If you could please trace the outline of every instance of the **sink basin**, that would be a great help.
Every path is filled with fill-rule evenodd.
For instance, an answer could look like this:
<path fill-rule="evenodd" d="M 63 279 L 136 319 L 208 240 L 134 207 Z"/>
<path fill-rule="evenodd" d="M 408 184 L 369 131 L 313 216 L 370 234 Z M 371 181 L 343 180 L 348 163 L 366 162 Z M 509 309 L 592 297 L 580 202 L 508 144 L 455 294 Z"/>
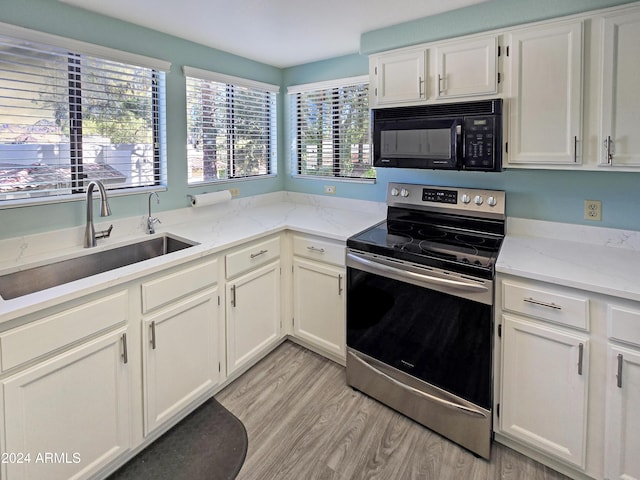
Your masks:
<path fill-rule="evenodd" d="M 163 235 L 123 246 L 97 252 L 15 272 L 0 276 L 0 295 L 3 299 L 8 300 L 111 270 L 188 248 L 198 243 L 185 241 L 167 235 Z"/>

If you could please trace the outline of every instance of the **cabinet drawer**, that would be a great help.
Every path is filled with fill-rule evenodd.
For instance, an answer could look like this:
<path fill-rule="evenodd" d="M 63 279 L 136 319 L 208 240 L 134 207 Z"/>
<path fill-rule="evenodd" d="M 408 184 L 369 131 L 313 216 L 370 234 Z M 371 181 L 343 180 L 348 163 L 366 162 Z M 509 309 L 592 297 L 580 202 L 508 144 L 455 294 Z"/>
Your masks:
<path fill-rule="evenodd" d="M 345 266 L 345 244 L 340 245 L 336 243 L 325 240 L 321 240 L 314 237 L 299 235 L 294 235 L 293 240 L 293 249 L 294 255 L 324 262 L 340 266 Z"/>
<path fill-rule="evenodd" d="M 70 309 L 0 334 L 0 362 L 2 371 L 10 369 L 71 344 L 91 335 L 127 321 L 129 305 L 127 291 L 122 291 Z"/>
<path fill-rule="evenodd" d="M 253 243 L 249 246 L 235 252 L 226 255 L 226 274 L 227 278 L 231 278 L 256 267 L 267 263 L 280 257 L 280 239 L 277 237 L 269 240 Z"/>
<path fill-rule="evenodd" d="M 142 283 L 142 302 L 143 314 L 149 311 L 172 302 L 172 301 L 200 290 L 208 286 L 216 284 L 218 280 L 218 276 L 217 258 L 194 266 L 185 268 L 165 276 L 146 282 Z"/>
<path fill-rule="evenodd" d="M 503 281 L 502 286 L 502 310 L 510 311 L 584 330 L 589 330 L 588 318 L 589 298 L 576 296 L 558 291 Z"/>
<path fill-rule="evenodd" d="M 635 310 L 615 305 L 608 305 L 608 338 L 640 347 L 640 310 Z"/>

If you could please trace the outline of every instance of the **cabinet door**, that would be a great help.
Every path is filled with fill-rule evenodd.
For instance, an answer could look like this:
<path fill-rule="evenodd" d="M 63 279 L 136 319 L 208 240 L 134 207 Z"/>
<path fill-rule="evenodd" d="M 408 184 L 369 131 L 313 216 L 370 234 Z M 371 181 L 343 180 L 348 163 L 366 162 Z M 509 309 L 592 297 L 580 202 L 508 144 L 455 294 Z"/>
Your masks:
<path fill-rule="evenodd" d="M 511 89 L 509 135 L 508 146 L 509 164 L 581 164 L 580 146 L 582 141 L 582 80 L 583 58 L 582 40 L 583 30 L 582 21 L 525 30 L 511 34 L 508 40 L 509 46 L 510 80 Z"/>
<path fill-rule="evenodd" d="M 584 468 L 585 460 L 589 346 L 587 337 L 543 324 L 505 315 L 503 319 L 502 350 L 502 384 L 500 406 L 500 422 L 502 432 L 576 466 Z"/>
<path fill-rule="evenodd" d="M 257 359 L 260 354 L 278 341 L 280 337 L 280 261 L 256 269 L 228 283 L 226 287 L 227 319 L 227 369 L 229 374 Z"/>
<path fill-rule="evenodd" d="M 218 341 L 216 335 L 219 311 L 217 288 L 213 288 L 144 319 L 143 341 L 145 402 L 145 435 L 178 413 L 196 399 L 204 394 L 218 383 L 219 377 Z"/>
<path fill-rule="evenodd" d="M 494 36 L 473 41 L 447 43 L 435 48 L 437 79 L 435 83 L 436 98 L 440 99 L 476 95 L 487 95 L 497 93 L 497 37 Z"/>
<path fill-rule="evenodd" d="M 418 49 L 413 51 L 382 54 L 374 57 L 373 72 L 376 79 L 376 83 L 372 105 L 379 104 L 388 104 L 420 101 L 426 99 L 426 49 Z"/>
<path fill-rule="evenodd" d="M 611 479 L 640 479 L 640 427 L 640 350 L 624 348 L 609 344 L 608 351 L 606 426 L 605 455 L 605 477 Z"/>
<path fill-rule="evenodd" d="M 122 328 L 112 333 L 101 337 L 10 377 L 3 381 L 5 437 L 2 451 L 29 454 L 31 461 L 23 463 L 3 463 L 3 478 L 18 479 L 66 479 L 86 478 L 126 451 L 131 447 L 130 400 L 130 389 L 127 357 L 134 352 L 126 353 L 126 329 Z"/>
<path fill-rule="evenodd" d="M 346 327 L 345 318 L 344 269 L 298 258 L 294 258 L 293 288 L 294 292 L 294 334 L 298 337 L 345 361 L 346 349 L 345 331 Z"/>
<path fill-rule="evenodd" d="M 600 163 L 613 166 L 640 166 L 640 135 L 638 128 L 640 121 L 640 96 L 637 91 L 640 77 L 640 63 L 637 58 L 640 47 L 640 10 L 603 19 L 603 33 L 604 43 L 603 47 L 602 112 Z"/>

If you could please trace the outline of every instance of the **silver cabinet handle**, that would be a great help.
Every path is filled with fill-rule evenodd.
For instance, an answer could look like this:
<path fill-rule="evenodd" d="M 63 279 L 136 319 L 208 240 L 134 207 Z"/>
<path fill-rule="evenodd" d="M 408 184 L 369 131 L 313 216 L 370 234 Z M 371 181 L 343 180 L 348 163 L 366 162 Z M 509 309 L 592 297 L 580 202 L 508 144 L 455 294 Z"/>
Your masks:
<path fill-rule="evenodd" d="M 257 253 L 254 253 L 250 254 L 250 258 L 252 259 L 264 254 L 268 252 L 268 250 L 264 249 L 265 250 L 261 250 Z"/>
<path fill-rule="evenodd" d="M 605 145 L 607 160 L 607 164 L 611 165 L 613 160 L 613 156 L 612 141 L 611 136 L 607 136 L 607 138 L 605 141 Z"/>
<path fill-rule="evenodd" d="M 314 246 L 307 246 L 306 248 L 310 251 L 314 252 L 323 253 L 325 252 L 325 249 L 323 248 L 318 248 Z"/>
<path fill-rule="evenodd" d="M 530 297 L 528 298 L 524 298 L 523 300 L 524 302 L 553 309 L 558 310 L 562 310 L 561 306 L 554 303 L 549 303 L 536 300 Z"/>
<path fill-rule="evenodd" d="M 231 290 L 232 297 L 231 300 L 231 306 L 234 307 L 236 306 L 236 285 L 232 285 Z"/>
<path fill-rule="evenodd" d="M 123 333 L 121 337 L 122 346 L 123 350 L 122 356 L 123 360 L 123 363 L 126 364 L 128 363 L 128 357 L 127 338 L 126 333 Z"/>
<path fill-rule="evenodd" d="M 151 343 L 152 349 L 156 350 L 156 325 L 155 321 L 152 321 L 150 325 L 151 339 Z"/>
<path fill-rule="evenodd" d="M 578 140 L 577 136 L 574 136 L 574 163 L 577 163 L 578 161 Z"/>
<path fill-rule="evenodd" d="M 419 76 L 418 78 L 419 82 L 419 97 L 423 97 L 423 87 L 424 81 L 422 77 L 423 76 Z"/>
<path fill-rule="evenodd" d="M 622 388 L 622 377 L 623 359 L 623 355 L 618 353 L 617 358 L 617 376 L 616 374 L 617 380 L 617 386 L 618 388 Z"/>
<path fill-rule="evenodd" d="M 584 347 L 583 343 L 580 343 L 578 347 L 578 375 L 582 375 L 583 371 L 583 359 Z"/>
<path fill-rule="evenodd" d="M 343 291 L 342 285 L 342 281 L 343 277 L 340 273 L 338 276 L 338 294 L 341 295 Z"/>

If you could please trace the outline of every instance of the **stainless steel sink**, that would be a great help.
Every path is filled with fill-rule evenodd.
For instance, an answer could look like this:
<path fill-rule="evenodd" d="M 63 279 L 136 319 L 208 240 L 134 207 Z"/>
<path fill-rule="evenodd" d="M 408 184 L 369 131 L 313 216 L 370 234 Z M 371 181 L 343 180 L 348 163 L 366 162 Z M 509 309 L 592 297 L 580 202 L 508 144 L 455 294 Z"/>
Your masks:
<path fill-rule="evenodd" d="M 8 300 L 87 277 L 188 248 L 198 243 L 180 240 L 168 235 L 163 235 L 123 246 L 97 252 L 19 271 L 0 276 L 0 295 L 3 299 Z"/>

